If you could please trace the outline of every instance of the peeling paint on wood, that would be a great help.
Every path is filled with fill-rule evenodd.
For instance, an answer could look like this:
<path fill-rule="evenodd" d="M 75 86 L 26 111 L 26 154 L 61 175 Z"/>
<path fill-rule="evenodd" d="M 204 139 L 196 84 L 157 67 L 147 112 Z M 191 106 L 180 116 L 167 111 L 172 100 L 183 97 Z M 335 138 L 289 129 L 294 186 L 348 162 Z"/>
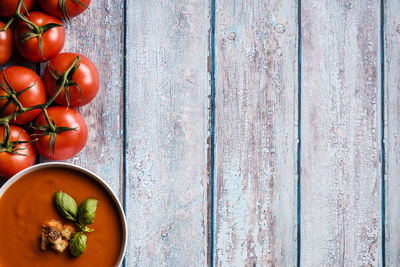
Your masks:
<path fill-rule="evenodd" d="M 297 249 L 296 239 L 297 209 L 296 201 L 297 185 L 297 97 L 298 93 L 297 28 L 297 7 L 295 1 L 251 1 L 221 0 L 216 2 L 216 143 L 215 161 L 216 179 L 215 197 L 216 201 L 215 258 L 215 266 L 292 266 L 296 265 Z"/>
<path fill-rule="evenodd" d="M 199 0 L 170 1 L 160 0 L 129 1 L 127 8 L 127 84 L 127 130 L 129 134 L 127 142 L 127 213 L 129 224 L 129 246 L 127 252 L 127 266 L 207 266 L 208 238 L 208 180 L 207 165 L 208 109 L 210 92 L 207 68 L 209 21 L 209 6 L 207 1 Z"/>
<path fill-rule="evenodd" d="M 381 241 L 381 129 L 380 42 L 380 1 L 332 1 L 304 0 L 302 4 L 302 104 L 301 203 L 301 265 L 306 266 L 382 266 Z"/>
<path fill-rule="evenodd" d="M 385 207 L 385 232 L 386 266 L 400 266 L 400 182 L 399 178 L 400 170 L 400 162 L 399 158 L 400 148 L 400 74 L 399 70 L 400 62 L 400 12 L 400 2 L 395 0 L 386 0 L 384 10 L 385 15 L 384 32 L 384 49 L 385 53 L 384 70 L 384 87 L 385 105 L 384 122 L 385 130 L 384 134 L 385 138 L 385 163 L 386 161 L 385 171 L 386 175 L 385 180 Z"/>

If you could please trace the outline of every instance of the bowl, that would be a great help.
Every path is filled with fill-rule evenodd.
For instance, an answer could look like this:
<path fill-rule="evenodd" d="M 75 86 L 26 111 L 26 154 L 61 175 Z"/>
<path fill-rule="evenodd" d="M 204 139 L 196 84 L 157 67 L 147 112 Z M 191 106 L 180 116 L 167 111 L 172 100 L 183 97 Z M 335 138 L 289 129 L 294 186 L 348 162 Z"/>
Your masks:
<path fill-rule="evenodd" d="M 83 174 L 90 179 L 92 179 L 106 191 L 113 201 L 117 210 L 118 214 L 121 219 L 122 235 L 122 242 L 120 254 L 116 266 L 121 266 L 126 250 L 127 242 L 128 238 L 127 225 L 125 216 L 124 211 L 121 204 L 119 200 L 112 190 L 99 176 L 92 172 L 82 167 L 74 165 L 69 163 L 57 162 L 49 162 L 35 165 L 25 169 L 15 175 L 7 181 L 1 186 L 0 191 L 0 199 L 10 186 L 23 177 L 28 174 L 42 169 L 51 168 L 61 168 L 70 169 L 78 172 Z"/>

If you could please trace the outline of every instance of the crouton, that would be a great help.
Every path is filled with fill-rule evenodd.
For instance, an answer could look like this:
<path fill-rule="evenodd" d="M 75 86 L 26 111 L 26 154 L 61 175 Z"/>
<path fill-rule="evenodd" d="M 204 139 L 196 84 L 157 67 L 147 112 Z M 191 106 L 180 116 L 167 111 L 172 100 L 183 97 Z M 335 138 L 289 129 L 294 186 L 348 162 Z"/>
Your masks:
<path fill-rule="evenodd" d="M 60 237 L 60 238 L 57 239 L 52 245 L 53 250 L 55 250 L 58 254 L 62 254 L 65 251 L 69 244 L 67 240 L 65 240 Z"/>
<path fill-rule="evenodd" d="M 68 242 L 76 231 L 75 226 L 68 224 L 63 225 L 60 221 L 55 220 L 51 220 L 45 222 L 42 226 L 41 242 L 40 246 L 41 250 L 45 250 L 50 247 L 54 250 L 59 254 L 61 254 L 65 251 L 68 246 Z"/>

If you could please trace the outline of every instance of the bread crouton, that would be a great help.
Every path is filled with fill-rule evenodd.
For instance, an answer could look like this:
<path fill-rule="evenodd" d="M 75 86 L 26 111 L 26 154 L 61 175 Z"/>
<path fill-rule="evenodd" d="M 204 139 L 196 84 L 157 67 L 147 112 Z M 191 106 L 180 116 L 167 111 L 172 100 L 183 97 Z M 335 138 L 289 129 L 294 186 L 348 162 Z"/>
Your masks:
<path fill-rule="evenodd" d="M 63 225 L 60 221 L 55 220 L 51 220 L 45 222 L 42 226 L 41 242 L 40 246 L 41 250 L 45 250 L 50 247 L 58 253 L 61 254 L 65 251 L 68 246 L 68 242 L 76 231 L 75 226 L 68 224 Z"/>

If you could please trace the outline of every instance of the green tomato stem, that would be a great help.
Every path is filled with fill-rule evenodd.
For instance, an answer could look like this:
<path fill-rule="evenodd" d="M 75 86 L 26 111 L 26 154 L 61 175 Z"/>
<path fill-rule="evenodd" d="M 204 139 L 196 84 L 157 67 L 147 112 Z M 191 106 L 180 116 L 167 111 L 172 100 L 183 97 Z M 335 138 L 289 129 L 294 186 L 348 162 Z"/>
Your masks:
<path fill-rule="evenodd" d="M 0 32 L 6 31 L 11 25 L 15 20 L 15 17 L 12 17 L 2 29 L 0 29 Z"/>
<path fill-rule="evenodd" d="M 10 144 L 9 140 L 10 136 L 10 127 L 8 122 L 6 123 L 1 123 L 4 125 L 5 129 L 4 138 L 3 147 L 8 148 L 9 148 Z"/>
<path fill-rule="evenodd" d="M 43 112 L 46 120 L 50 128 L 51 132 L 56 132 L 56 126 L 51 122 L 46 108 L 43 108 Z"/>
<path fill-rule="evenodd" d="M 11 94 L 11 96 L 13 100 L 17 105 L 19 109 L 20 110 L 24 110 L 24 108 L 21 102 L 20 102 L 15 94 Z"/>
<path fill-rule="evenodd" d="M 22 14 L 21 13 L 21 9 L 23 2 L 23 0 L 19 0 L 15 15 L 17 17 L 24 21 L 27 24 L 33 27 L 34 28 L 36 33 L 39 34 L 41 33 L 40 27 L 38 26 L 34 23 L 29 20 Z"/>
<path fill-rule="evenodd" d="M 23 5 L 25 7 L 23 0 L 19 0 L 16 10 L 15 14 L 14 15 L 0 31 L 0 32 L 5 31 L 15 22 L 16 18 L 19 18 L 23 20 L 30 25 L 36 30 L 40 31 L 40 28 L 35 24 L 28 20 L 21 14 L 21 9 Z M 28 12 L 27 9 L 26 11 Z"/>
<path fill-rule="evenodd" d="M 59 95 L 66 84 L 68 80 L 68 76 L 69 74 L 79 62 L 80 61 L 80 57 L 78 55 L 68 69 L 64 72 L 62 76 L 62 80 L 60 86 L 55 94 L 44 104 L 44 108 L 48 108 L 50 105 L 58 96 Z"/>

